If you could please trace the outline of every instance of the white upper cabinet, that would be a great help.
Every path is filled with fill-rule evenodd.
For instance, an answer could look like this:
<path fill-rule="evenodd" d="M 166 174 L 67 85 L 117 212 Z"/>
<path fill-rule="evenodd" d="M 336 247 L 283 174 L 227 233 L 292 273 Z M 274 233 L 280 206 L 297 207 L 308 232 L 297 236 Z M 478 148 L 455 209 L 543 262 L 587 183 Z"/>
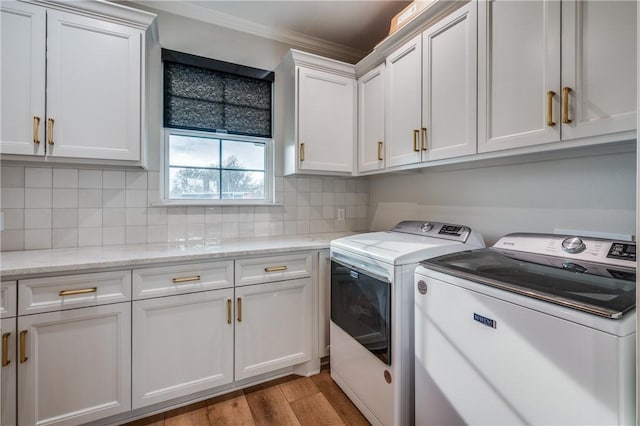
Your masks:
<path fill-rule="evenodd" d="M 284 175 L 300 173 L 350 175 L 354 172 L 354 155 L 356 143 L 355 109 L 356 93 L 355 73 L 352 65 L 293 50 L 291 50 L 276 71 L 276 115 L 275 137 L 277 142 L 283 144 L 284 152 Z"/>
<path fill-rule="evenodd" d="M 385 111 L 384 107 L 385 97 L 385 64 L 383 63 L 361 77 L 358 82 L 358 172 L 365 172 L 384 169 L 385 165 L 384 159 L 385 123 Z"/>
<path fill-rule="evenodd" d="M 479 3 L 478 47 L 479 51 L 478 82 L 478 152 L 484 152 L 551 142 L 560 140 L 560 1 L 529 1 L 487 0 Z"/>
<path fill-rule="evenodd" d="M 479 25 L 478 151 L 485 152 L 576 139 L 599 137 L 601 142 L 620 139 L 619 133 L 635 130 L 636 123 L 636 3 L 623 1 L 524 1 L 493 0 L 480 2 Z"/>
<path fill-rule="evenodd" d="M 0 6 L 1 54 L 0 66 L 2 91 L 1 104 L 0 153 L 9 154 L 42 155 L 45 151 L 44 137 L 45 109 L 46 12 L 42 7 L 20 2 L 2 2 Z"/>
<path fill-rule="evenodd" d="M 562 120 L 562 139 L 564 140 L 629 131 L 636 129 L 636 13 L 637 1 L 582 1 L 568 0 L 562 2 L 562 90 L 571 89 L 567 95 L 569 124 Z"/>
<path fill-rule="evenodd" d="M 460 8 L 405 44 L 387 57 L 388 77 L 388 99 L 386 112 L 387 126 L 386 167 L 400 166 L 476 153 L 476 63 L 477 59 L 476 38 L 476 18 L 477 2 L 471 2 Z"/>
<path fill-rule="evenodd" d="M 477 23 L 477 2 L 472 2 L 455 12 L 423 33 L 423 94 L 421 148 L 423 162 L 472 154 L 476 153 L 476 112 L 477 52 L 476 45 Z"/>
<path fill-rule="evenodd" d="M 58 158 L 100 160 L 121 161 L 125 164 L 142 163 L 145 105 L 144 100 L 146 29 L 153 23 L 154 15 L 106 3 L 45 3 L 47 7 L 15 2 L 2 2 L 2 116 L 3 126 L 0 143 L 0 150 L 3 154 L 34 155 Z"/>
<path fill-rule="evenodd" d="M 142 32 L 134 28 L 58 11 L 47 11 L 47 123 L 48 127 L 47 154 L 56 156 L 138 161 L 140 157 L 141 141 L 141 66 Z"/>
<path fill-rule="evenodd" d="M 408 164 L 421 162 L 420 138 L 421 124 L 421 108 L 422 98 L 421 94 L 422 66 L 422 36 L 418 35 L 395 51 L 387 57 L 387 88 L 386 125 L 386 166 L 390 167 Z"/>

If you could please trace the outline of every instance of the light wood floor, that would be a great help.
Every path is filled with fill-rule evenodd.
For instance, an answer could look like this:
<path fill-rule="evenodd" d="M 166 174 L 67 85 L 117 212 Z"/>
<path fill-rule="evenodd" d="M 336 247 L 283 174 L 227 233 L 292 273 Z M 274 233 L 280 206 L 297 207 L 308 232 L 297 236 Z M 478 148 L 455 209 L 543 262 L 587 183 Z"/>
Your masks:
<path fill-rule="evenodd" d="M 276 426 L 299 425 L 345 425 L 349 426 L 370 425 L 367 421 L 331 378 L 328 368 L 323 368 L 320 374 L 310 377 L 290 376 L 218 397 L 130 423 L 126 426 L 186 426 L 225 425 L 263 425 Z"/>

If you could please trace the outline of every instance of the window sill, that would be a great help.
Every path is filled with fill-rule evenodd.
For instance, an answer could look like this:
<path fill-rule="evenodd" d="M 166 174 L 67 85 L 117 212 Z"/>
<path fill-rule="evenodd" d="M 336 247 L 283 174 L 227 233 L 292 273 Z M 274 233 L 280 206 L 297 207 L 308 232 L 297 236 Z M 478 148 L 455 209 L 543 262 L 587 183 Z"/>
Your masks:
<path fill-rule="evenodd" d="M 249 207 L 260 207 L 283 206 L 283 202 L 262 202 L 251 200 L 242 201 L 242 200 L 209 201 L 205 200 L 197 200 L 170 200 L 158 201 L 150 203 L 151 207 L 191 206 L 218 207 L 240 206 Z"/>

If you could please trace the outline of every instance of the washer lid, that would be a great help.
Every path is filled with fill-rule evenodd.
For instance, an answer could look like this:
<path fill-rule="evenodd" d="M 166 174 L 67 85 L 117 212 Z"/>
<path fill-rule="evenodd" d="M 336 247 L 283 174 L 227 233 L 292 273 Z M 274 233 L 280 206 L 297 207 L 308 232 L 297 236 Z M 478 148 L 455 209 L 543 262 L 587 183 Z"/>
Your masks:
<path fill-rule="evenodd" d="M 337 249 L 354 253 L 393 265 L 401 265 L 413 263 L 417 263 L 425 258 L 442 255 L 453 251 L 452 247 L 457 250 L 463 250 L 466 246 L 461 242 L 444 239 L 387 231 L 383 232 L 373 232 L 345 237 L 331 241 L 331 250 Z"/>
<path fill-rule="evenodd" d="M 636 287 L 635 283 L 636 273 L 635 269 L 570 260 L 549 256 L 512 252 L 488 248 L 455 253 L 426 260 L 420 263 L 427 268 L 482 284 L 491 286 L 537 299 L 596 315 L 616 319 L 635 307 Z"/>

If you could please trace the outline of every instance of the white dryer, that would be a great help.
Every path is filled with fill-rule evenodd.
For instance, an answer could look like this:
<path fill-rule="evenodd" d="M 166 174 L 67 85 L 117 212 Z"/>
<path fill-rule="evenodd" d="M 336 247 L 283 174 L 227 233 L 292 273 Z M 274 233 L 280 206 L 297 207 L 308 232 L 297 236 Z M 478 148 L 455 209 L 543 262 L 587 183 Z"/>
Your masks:
<path fill-rule="evenodd" d="M 371 423 L 375 425 L 411 425 L 413 420 L 413 283 L 415 268 L 421 259 L 485 246 L 482 237 L 466 226 L 420 221 L 406 221 L 400 223 L 390 231 L 365 233 L 331 241 L 331 297 L 330 352 L 331 376 Z"/>
<path fill-rule="evenodd" d="M 415 274 L 415 327 L 416 425 L 635 425 L 636 265 L 636 246 L 635 242 L 536 234 L 511 234 L 501 238 L 493 247 L 442 256 L 422 261 Z"/>

